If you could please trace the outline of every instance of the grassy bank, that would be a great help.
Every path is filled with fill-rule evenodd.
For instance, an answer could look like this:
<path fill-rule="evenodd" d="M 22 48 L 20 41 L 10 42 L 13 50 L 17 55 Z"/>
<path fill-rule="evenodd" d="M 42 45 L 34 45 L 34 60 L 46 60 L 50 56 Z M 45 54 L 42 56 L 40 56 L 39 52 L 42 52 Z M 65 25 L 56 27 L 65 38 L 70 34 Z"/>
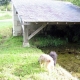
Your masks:
<path fill-rule="evenodd" d="M 56 65 L 55 69 L 51 75 L 47 74 L 49 73 L 45 71 L 40 68 L 38 61 L 39 56 L 43 53 L 42 50 L 39 49 L 35 47 L 23 48 L 22 45 L 22 37 L 11 37 L 9 38 L 5 41 L 2 43 L 0 42 L 1 43 L 0 48 L 0 80 L 54 80 L 52 79 L 57 80 L 79 80 L 77 79 L 76 78 L 71 76 L 68 72 L 64 71 L 58 64 Z"/>
<path fill-rule="evenodd" d="M 52 79 L 57 80 L 72 80 L 70 79 L 75 80 L 73 79 L 79 80 L 73 77 L 69 74 L 70 75 L 66 75 L 67 72 L 63 72 L 65 71 L 57 64 L 55 68 L 55 69 L 51 75 L 47 75 L 49 74 L 45 71 L 40 69 L 40 67 L 38 61 L 39 56 L 43 53 L 42 50 L 35 47 L 31 47 L 33 46 L 24 48 L 22 46 L 23 39 L 22 36 L 17 37 L 13 37 L 12 34 L 12 22 L 0 22 L 0 80 L 54 80 Z"/>
<path fill-rule="evenodd" d="M 11 36 L 12 34 L 11 30 L 12 28 L 12 23 L 10 22 L 0 22 L 0 80 L 18 80 L 22 79 L 20 80 L 25 80 L 31 76 L 35 73 L 36 75 L 39 71 L 40 72 L 39 64 L 38 62 L 38 58 L 41 53 L 43 53 L 41 50 L 33 47 L 27 48 L 23 48 L 22 45 L 22 37 L 15 37 Z M 37 80 L 36 78 L 35 80 Z"/>
<path fill-rule="evenodd" d="M 20 37 L 13 37 L 9 39 L 2 44 L 0 46 L 0 80 L 18 80 L 22 79 L 20 80 L 25 80 L 31 76 L 35 73 L 35 74 L 40 72 L 40 70 L 38 62 L 38 58 L 39 56 L 42 52 L 42 51 L 36 48 L 31 48 L 33 47 L 27 48 L 23 48 L 22 45 L 22 38 Z"/>

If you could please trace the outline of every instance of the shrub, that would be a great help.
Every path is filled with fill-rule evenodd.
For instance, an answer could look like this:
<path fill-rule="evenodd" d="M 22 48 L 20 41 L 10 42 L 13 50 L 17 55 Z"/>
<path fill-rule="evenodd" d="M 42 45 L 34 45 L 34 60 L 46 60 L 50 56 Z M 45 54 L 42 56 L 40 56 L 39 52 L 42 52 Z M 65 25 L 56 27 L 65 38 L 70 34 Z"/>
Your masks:
<path fill-rule="evenodd" d="M 6 11 L 6 10 L 5 6 L 0 6 L 0 10 L 2 11 Z"/>
<path fill-rule="evenodd" d="M 63 39 L 50 36 L 37 36 L 33 38 L 30 40 L 30 42 L 31 44 L 38 47 L 44 47 L 55 46 L 59 46 L 64 45 L 68 42 L 67 39 L 63 40 Z"/>
<path fill-rule="evenodd" d="M 10 3 L 7 7 L 7 10 L 10 11 L 12 10 L 11 5 Z"/>
<path fill-rule="evenodd" d="M 11 11 L 12 7 L 11 9 L 11 4 L 6 5 L 8 6 L 4 5 L 0 6 L 0 10 L 3 11 L 7 11 L 5 10 L 10 11 Z"/>

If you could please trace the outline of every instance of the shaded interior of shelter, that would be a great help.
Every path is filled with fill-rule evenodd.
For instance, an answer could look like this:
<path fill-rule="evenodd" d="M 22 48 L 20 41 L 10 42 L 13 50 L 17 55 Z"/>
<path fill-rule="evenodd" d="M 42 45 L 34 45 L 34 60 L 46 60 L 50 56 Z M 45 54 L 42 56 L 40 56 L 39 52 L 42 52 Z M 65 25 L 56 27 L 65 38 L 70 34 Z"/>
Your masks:
<path fill-rule="evenodd" d="M 80 39 L 79 35 L 80 37 L 80 24 L 55 24 L 51 25 L 53 24 L 49 24 L 38 33 L 43 36 L 48 36 L 49 35 L 53 37 L 65 39 L 66 37 L 68 40 L 68 42 L 78 42 Z"/>

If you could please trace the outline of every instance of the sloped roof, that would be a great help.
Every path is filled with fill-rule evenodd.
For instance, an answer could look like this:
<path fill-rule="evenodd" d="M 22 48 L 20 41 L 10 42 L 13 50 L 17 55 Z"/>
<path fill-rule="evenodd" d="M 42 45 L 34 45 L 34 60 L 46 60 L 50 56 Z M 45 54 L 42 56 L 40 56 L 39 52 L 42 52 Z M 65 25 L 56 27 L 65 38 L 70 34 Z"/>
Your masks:
<path fill-rule="evenodd" d="M 72 3 L 60 1 L 45 0 L 12 0 L 12 2 L 18 13 L 18 14 L 23 21 L 28 22 L 80 22 L 80 7 L 78 7 L 72 4 Z"/>

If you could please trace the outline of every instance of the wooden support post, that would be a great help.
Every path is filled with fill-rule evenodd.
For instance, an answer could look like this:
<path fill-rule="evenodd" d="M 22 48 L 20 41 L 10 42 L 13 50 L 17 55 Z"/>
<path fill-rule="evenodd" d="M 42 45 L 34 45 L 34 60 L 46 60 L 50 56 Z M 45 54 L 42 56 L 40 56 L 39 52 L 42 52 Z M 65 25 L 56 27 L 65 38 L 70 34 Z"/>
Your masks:
<path fill-rule="evenodd" d="M 30 47 L 29 42 L 30 39 L 34 36 L 48 24 L 44 23 L 42 23 L 44 24 L 40 27 L 34 32 L 29 36 L 28 35 L 28 27 L 31 26 L 30 24 L 25 26 L 25 25 L 22 24 L 23 34 L 23 47 Z"/>
<path fill-rule="evenodd" d="M 42 23 L 44 24 L 40 27 L 28 37 L 28 41 L 29 40 L 34 36 L 41 30 L 48 24 L 44 23 Z"/>
<path fill-rule="evenodd" d="M 23 47 L 30 47 L 28 39 L 28 26 L 22 25 L 23 33 Z"/>

